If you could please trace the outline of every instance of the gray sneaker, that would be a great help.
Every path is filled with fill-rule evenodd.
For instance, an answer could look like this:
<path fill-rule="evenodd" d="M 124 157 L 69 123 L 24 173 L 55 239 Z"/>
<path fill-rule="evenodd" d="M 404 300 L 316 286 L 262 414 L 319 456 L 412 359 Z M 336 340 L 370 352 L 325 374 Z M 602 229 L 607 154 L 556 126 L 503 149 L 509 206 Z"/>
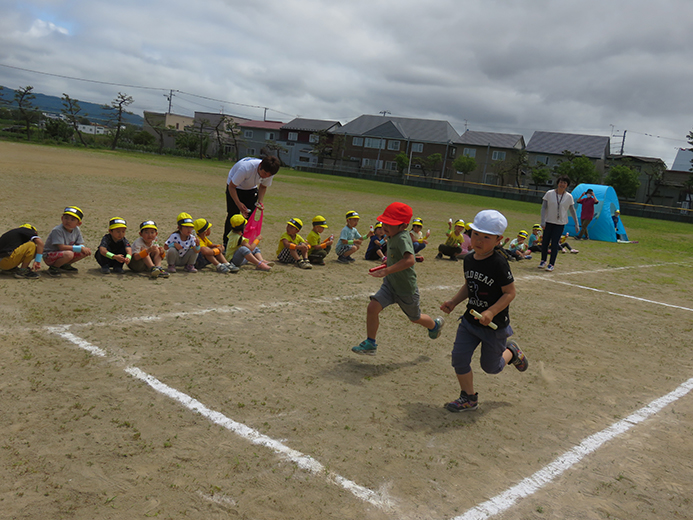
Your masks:
<path fill-rule="evenodd" d="M 428 333 L 430 338 L 433 339 L 437 339 L 441 334 L 442 329 L 444 325 L 444 320 L 442 317 L 438 317 L 434 319 L 435 325 L 433 329 L 429 329 Z"/>
<path fill-rule="evenodd" d="M 37 279 L 41 276 L 38 273 L 28 268 L 21 267 L 17 269 L 14 273 L 14 277 L 18 279 Z"/>

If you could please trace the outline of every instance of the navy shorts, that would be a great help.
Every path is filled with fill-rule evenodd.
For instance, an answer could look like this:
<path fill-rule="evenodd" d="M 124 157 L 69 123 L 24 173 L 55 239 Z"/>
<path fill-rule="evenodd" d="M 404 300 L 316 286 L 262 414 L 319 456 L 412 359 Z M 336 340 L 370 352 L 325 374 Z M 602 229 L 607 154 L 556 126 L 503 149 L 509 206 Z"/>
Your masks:
<path fill-rule="evenodd" d="M 513 333 L 512 329 L 509 324 L 507 327 L 494 330 L 489 327 L 472 324 L 465 318 L 461 316 L 452 352 L 452 365 L 457 374 L 463 375 L 471 372 L 471 359 L 476 348 L 481 344 L 481 352 L 480 363 L 483 371 L 490 374 L 496 374 L 502 371 L 506 364 L 502 356 L 506 348 L 506 341 Z"/>

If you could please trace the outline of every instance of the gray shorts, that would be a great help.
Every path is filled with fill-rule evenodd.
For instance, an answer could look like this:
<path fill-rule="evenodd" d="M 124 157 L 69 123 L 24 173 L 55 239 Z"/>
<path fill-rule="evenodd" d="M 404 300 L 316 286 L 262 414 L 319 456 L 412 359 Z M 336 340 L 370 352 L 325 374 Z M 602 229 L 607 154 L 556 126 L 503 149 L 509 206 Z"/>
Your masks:
<path fill-rule="evenodd" d="M 414 294 L 408 295 L 399 295 L 394 292 L 386 277 L 378 292 L 369 298 L 376 301 L 384 308 L 395 303 L 399 305 L 402 310 L 411 321 L 416 321 L 421 317 L 421 313 L 419 305 L 419 293 L 417 288 Z"/>

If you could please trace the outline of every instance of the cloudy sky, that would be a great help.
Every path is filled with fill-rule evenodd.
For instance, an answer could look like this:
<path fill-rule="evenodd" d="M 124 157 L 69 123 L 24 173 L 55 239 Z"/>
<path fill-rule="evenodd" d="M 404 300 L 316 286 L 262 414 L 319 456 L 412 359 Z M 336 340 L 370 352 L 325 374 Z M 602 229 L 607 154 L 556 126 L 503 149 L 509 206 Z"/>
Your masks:
<path fill-rule="evenodd" d="M 448 120 L 460 134 L 466 129 L 523 134 L 527 142 L 535 130 L 612 136 L 612 151 L 619 152 L 625 130 L 625 154 L 661 157 L 670 166 L 678 148 L 687 146 L 686 135 L 693 127 L 693 64 L 693 0 L 416 0 L 208 0 L 201 2 L 174 0 L 121 0 L 114 2 L 87 0 L 0 0 L 0 84 L 11 88 L 32 85 L 36 92 L 107 104 L 121 92 L 134 96 L 133 112 L 168 110 L 167 92 L 173 89 L 172 112 L 191 116 L 196 111 L 220 112 L 257 119 L 288 121 L 297 116 L 347 122 L 360 115 L 387 111 L 394 116 Z"/>

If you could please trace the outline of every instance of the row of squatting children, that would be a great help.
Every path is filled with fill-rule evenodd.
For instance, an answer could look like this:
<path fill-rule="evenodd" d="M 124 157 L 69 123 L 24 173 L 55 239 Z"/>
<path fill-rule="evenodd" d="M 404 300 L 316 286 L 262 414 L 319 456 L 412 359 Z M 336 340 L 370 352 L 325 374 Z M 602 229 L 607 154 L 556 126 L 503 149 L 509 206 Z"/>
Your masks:
<path fill-rule="evenodd" d="M 411 322 L 427 327 L 430 339 L 435 339 L 440 336 L 444 323 L 443 318 L 439 317 L 434 319 L 420 311 L 417 279 L 414 267 L 416 261 L 412 239 L 407 229 L 413 215 L 412 207 L 400 202 L 394 202 L 387 207 L 382 215 L 378 217 L 387 236 L 387 260 L 384 268 L 370 272 L 371 276 L 384 279 L 378 292 L 371 296 L 367 309 L 367 338 L 351 350 L 358 354 L 375 355 L 377 351 L 376 338 L 379 326 L 379 315 L 385 307 L 397 303 Z"/>
<path fill-rule="evenodd" d="M 313 265 L 325 265 L 325 259 L 331 250 L 334 240 L 332 235 L 325 240 L 321 240 L 321 235 L 328 227 L 326 219 L 320 215 L 313 217 L 311 230 L 305 239 L 297 233 L 303 228 L 303 221 L 298 218 L 293 218 L 287 221 L 286 231 L 280 237 L 277 250 L 277 258 L 281 263 L 294 264 L 303 269 L 311 269 Z"/>
<path fill-rule="evenodd" d="M 510 327 L 509 306 L 516 294 L 513 276 L 506 258 L 498 249 L 508 222 L 501 213 L 495 210 L 485 210 L 478 213 L 470 226 L 473 252 L 463 257 L 465 282 L 455 296 L 441 305 L 441 310 L 449 315 L 463 300 L 468 300 L 466 311 L 461 317 L 452 352 L 452 363 L 460 388 L 460 397 L 444 406 L 451 412 L 460 412 L 477 409 L 478 405 L 478 393 L 474 392 L 473 375 L 471 365 L 472 355 L 481 343 L 481 368 L 488 374 L 499 374 L 508 364 L 512 364 L 520 371 L 526 371 L 530 362 L 515 341 L 507 339 L 514 333 Z"/>

